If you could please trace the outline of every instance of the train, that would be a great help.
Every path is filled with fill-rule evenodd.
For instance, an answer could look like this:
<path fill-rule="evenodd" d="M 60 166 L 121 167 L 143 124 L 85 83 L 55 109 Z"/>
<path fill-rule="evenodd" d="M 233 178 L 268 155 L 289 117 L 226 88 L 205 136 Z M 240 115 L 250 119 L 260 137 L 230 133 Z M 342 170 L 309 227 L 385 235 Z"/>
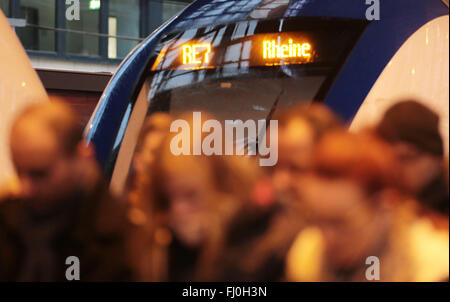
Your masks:
<path fill-rule="evenodd" d="M 320 102 L 327 105 L 347 122 L 353 132 L 376 123 L 390 106 L 402 99 L 411 98 L 422 102 L 440 115 L 441 129 L 448 157 L 449 67 L 449 8 L 447 0 L 345 0 L 197 0 L 162 25 L 132 50 L 117 69 L 106 88 L 86 128 L 85 134 L 86 142 L 94 145 L 98 159 L 114 191 L 121 191 L 126 184 L 140 131 L 146 118 L 157 111 L 175 114 L 187 111 L 201 111 L 210 112 L 221 120 L 264 120 L 275 111 L 302 103 Z"/>
<path fill-rule="evenodd" d="M 436 0 L 411 0 L 377 1 L 349 0 L 344 1 L 324 0 L 259 1 L 251 0 L 198 0 L 164 24 L 133 50 L 123 62 L 109 83 L 86 129 L 86 140 L 96 146 L 99 161 L 110 178 L 112 188 L 119 191 L 124 187 L 130 168 L 140 130 L 146 117 L 159 111 L 175 114 L 185 111 L 207 111 L 223 120 L 257 120 L 266 118 L 278 96 L 283 94 L 275 109 L 280 110 L 299 103 L 322 102 L 341 116 L 353 131 L 375 124 L 387 109 L 397 101 L 406 98 L 412 98 L 424 103 L 440 114 L 442 133 L 448 155 L 449 59 L 449 12 L 448 1 Z"/>

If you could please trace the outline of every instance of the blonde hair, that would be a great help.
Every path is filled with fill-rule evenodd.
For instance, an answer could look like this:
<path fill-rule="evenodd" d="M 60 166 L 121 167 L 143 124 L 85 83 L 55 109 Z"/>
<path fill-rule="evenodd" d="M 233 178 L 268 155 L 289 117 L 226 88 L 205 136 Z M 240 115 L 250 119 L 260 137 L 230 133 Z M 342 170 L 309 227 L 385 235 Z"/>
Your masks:
<path fill-rule="evenodd" d="M 208 234 L 205 245 L 200 254 L 200 263 L 197 269 L 194 279 L 208 280 L 213 273 L 214 267 L 213 263 L 218 260 L 218 256 L 223 244 L 225 228 L 226 223 L 242 204 L 250 200 L 254 185 L 262 173 L 256 163 L 255 158 L 250 159 L 243 156 L 199 155 L 181 155 L 177 156 L 172 153 L 170 148 L 171 142 L 177 133 L 170 133 L 164 140 L 156 153 L 156 159 L 148 173 L 148 183 L 143 183 L 139 195 L 139 203 L 143 212 L 146 216 L 146 233 L 148 237 L 148 252 L 146 256 L 149 260 L 147 262 L 149 266 L 147 276 L 143 278 L 147 281 L 164 281 L 167 277 L 167 248 L 170 240 L 160 240 L 168 236 L 160 236 L 167 230 L 166 217 L 169 206 L 169 200 L 163 188 L 169 174 L 196 169 L 206 173 L 209 183 L 204 183 L 214 190 L 215 196 L 211 199 Z M 192 113 L 185 113 L 177 118 L 187 121 L 192 131 L 193 125 Z M 204 120 L 215 119 L 210 114 L 202 113 Z M 194 138 L 191 132 L 190 139 L 192 144 Z M 206 135 L 202 132 L 201 140 Z"/>

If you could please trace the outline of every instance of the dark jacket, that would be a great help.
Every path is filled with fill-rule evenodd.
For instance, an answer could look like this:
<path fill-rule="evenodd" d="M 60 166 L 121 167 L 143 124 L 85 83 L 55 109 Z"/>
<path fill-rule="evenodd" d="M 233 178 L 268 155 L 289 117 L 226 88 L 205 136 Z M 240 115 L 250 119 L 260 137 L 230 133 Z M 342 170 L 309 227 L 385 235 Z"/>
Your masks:
<path fill-rule="evenodd" d="M 271 205 L 264 207 L 248 204 L 236 214 L 227 227 L 226 235 L 223 249 L 219 258 L 220 260 L 214 270 L 215 274 L 214 281 L 267 282 L 272 282 L 283 281 L 285 277 L 286 258 L 287 254 L 297 235 L 303 227 L 304 223 L 296 208 L 291 206 L 279 203 L 275 203 Z"/>
<path fill-rule="evenodd" d="M 126 255 L 124 242 L 127 228 L 126 212 L 123 206 L 109 194 L 106 186 L 99 184 L 94 191 L 89 194 L 75 193 L 69 198 L 58 203 L 60 206 L 49 215 L 43 216 L 34 214 L 25 200 L 7 200 L 0 203 L 0 281 L 67 281 L 66 271 L 72 263 L 66 265 L 66 258 L 73 256 L 79 257 L 80 265 L 80 281 L 128 281 L 131 275 Z"/>

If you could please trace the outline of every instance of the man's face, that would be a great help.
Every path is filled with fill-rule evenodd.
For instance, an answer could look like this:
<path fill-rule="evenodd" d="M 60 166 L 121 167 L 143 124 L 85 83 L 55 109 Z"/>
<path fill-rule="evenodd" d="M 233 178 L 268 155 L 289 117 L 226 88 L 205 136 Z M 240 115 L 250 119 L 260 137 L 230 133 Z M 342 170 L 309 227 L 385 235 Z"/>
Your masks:
<path fill-rule="evenodd" d="M 420 194 L 421 191 L 425 189 L 427 185 L 431 183 L 442 171 L 442 158 L 423 152 L 422 152 L 412 145 L 407 143 L 398 142 L 393 144 L 395 154 L 400 165 L 400 179 L 405 189 L 414 194 Z"/>
<path fill-rule="evenodd" d="M 68 197 L 71 193 L 75 185 L 73 178 L 74 159 L 65 154 L 62 149 L 54 134 L 46 128 L 39 125 L 39 123 L 33 124 L 29 122 L 23 122 L 16 126 L 11 137 L 11 148 L 12 158 L 21 183 L 21 194 L 23 198 L 30 201 L 35 206 L 44 211 L 47 207 L 52 207 L 54 203 Z"/>
<path fill-rule="evenodd" d="M 286 127 L 279 130 L 279 159 L 277 164 L 274 168 L 273 177 L 274 185 L 279 194 L 280 194 L 289 200 L 295 200 L 295 184 L 299 176 L 311 170 L 313 159 L 312 160 L 314 144 L 314 131 L 307 122 L 299 118 L 300 119 L 295 119 L 288 123 Z"/>
<path fill-rule="evenodd" d="M 299 194 L 306 217 L 311 224 L 317 226 L 321 231 L 325 241 L 326 253 L 326 259 L 329 265 L 335 269 L 343 269 L 364 263 L 365 256 L 370 254 L 373 245 L 371 240 L 375 241 L 377 237 L 372 231 L 379 232 L 373 226 L 374 220 L 374 214 L 372 208 L 367 205 L 367 197 L 362 187 L 350 179 L 342 178 L 330 178 L 314 175 L 310 175 L 302 178 L 298 186 Z"/>

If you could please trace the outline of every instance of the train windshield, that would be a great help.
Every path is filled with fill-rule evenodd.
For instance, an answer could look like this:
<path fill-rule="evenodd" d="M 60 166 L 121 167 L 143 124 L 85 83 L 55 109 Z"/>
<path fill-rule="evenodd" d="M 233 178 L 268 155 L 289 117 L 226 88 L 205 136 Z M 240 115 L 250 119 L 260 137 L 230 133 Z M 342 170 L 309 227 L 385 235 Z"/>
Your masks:
<path fill-rule="evenodd" d="M 235 23 L 188 29 L 184 31 L 170 33 L 163 37 L 150 60 L 143 78 L 142 87 L 135 102 L 131 99 L 108 162 L 108 169 L 115 167 L 111 182 L 111 188 L 123 188 L 131 163 L 139 133 L 146 115 L 150 115 L 155 112 L 168 112 L 174 115 L 191 111 L 207 112 L 224 124 L 228 120 L 237 121 L 268 120 L 281 109 L 300 103 L 320 102 L 325 98 L 337 74 L 367 25 L 367 21 L 323 18 L 289 18 L 272 20 L 251 20 Z M 247 144 L 257 142 L 256 134 L 249 134 L 244 139 Z"/>
<path fill-rule="evenodd" d="M 175 114 L 187 111 L 204 111 L 212 113 L 220 120 L 249 120 L 266 119 L 270 113 L 297 103 L 305 103 L 323 100 L 340 68 L 365 28 L 366 22 L 359 20 L 352 20 L 313 18 L 269 20 L 260 21 L 252 20 L 229 24 L 198 28 L 170 34 L 163 38 L 148 69 L 147 83 L 150 88 L 148 96 L 150 105 L 149 114 L 158 111 L 166 111 Z"/>

